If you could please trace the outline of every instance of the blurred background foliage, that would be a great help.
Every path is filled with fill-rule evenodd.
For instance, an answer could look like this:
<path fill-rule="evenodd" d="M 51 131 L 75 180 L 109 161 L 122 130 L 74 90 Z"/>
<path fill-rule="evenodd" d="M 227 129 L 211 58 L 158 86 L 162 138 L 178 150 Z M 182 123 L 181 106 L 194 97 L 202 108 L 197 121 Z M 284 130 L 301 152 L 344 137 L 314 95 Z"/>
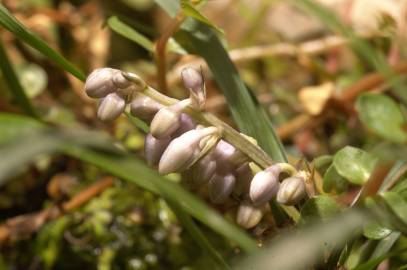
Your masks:
<path fill-rule="evenodd" d="M 79 269 L 192 269 L 227 268 L 226 263 L 244 269 L 309 269 L 318 260 L 317 269 L 407 269 L 407 216 L 406 109 L 407 101 L 406 76 L 407 0 L 321 0 L 315 1 L 235 0 L 182 1 L 181 9 L 188 18 L 180 31 L 172 31 L 165 53 L 167 89 L 160 88 L 160 72 L 157 68 L 156 44 L 172 27 L 179 1 L 127 0 L 113 1 L 3 0 L 1 9 L 0 80 L 0 219 L 0 267 L 6 269 Z M 186 94 L 180 83 L 180 69 L 186 65 L 203 68 L 208 94 L 207 109 L 231 125 L 255 137 L 263 148 L 276 160 L 287 160 L 312 169 L 314 182 L 309 194 L 311 198 L 298 207 L 298 227 L 306 229 L 300 233 L 284 235 L 297 224 L 275 204 L 255 228 L 245 232 L 233 226 L 236 204 L 209 206 L 178 186 L 181 178 L 177 173 L 162 178 L 142 164 L 144 137 L 148 127 L 139 119 L 123 116 L 109 125 L 97 120 L 94 101 L 87 97 L 83 89 L 84 76 L 96 68 L 107 66 L 137 73 L 151 85 L 176 98 L 184 98 Z M 221 43 L 238 69 L 241 80 L 221 50 L 213 52 Z M 272 245 L 242 262 L 244 255 L 251 254 L 257 245 L 264 246 L 271 241 Z M 376 221 L 367 213 L 357 207 L 374 209 Z M 348 207 L 358 210 L 336 217 Z M 205 59 L 211 71 L 200 58 L 189 53 L 198 54 Z M 332 219 L 331 223 L 319 222 Z"/>

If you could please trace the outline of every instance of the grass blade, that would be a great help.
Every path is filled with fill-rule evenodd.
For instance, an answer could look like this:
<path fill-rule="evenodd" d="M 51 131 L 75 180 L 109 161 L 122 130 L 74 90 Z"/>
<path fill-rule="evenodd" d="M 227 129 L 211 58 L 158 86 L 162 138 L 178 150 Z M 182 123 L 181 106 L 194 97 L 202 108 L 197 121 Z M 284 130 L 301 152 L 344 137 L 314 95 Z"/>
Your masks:
<path fill-rule="evenodd" d="M 270 125 L 264 123 L 269 123 L 265 114 L 259 112 L 258 103 L 249 91 L 241 79 L 237 70 L 221 42 L 212 29 L 208 26 L 191 18 L 190 18 L 180 27 L 184 30 L 175 36 L 181 41 L 179 43 L 191 53 L 197 54 L 204 58 L 212 72 L 216 81 L 222 90 L 225 96 L 232 115 L 240 130 L 250 136 L 254 137 L 262 148 L 276 161 L 287 161 L 285 153 L 281 146 L 281 143 Z M 175 0 L 169 0 L 167 1 L 156 1 L 170 16 L 174 16 L 180 8 L 179 3 Z M 181 42 L 182 40 L 187 42 Z"/>
<path fill-rule="evenodd" d="M 143 188 L 162 197 L 168 201 L 176 203 L 179 208 L 231 241 L 236 243 L 247 252 L 252 252 L 257 248 L 256 243 L 241 229 L 227 221 L 219 214 L 179 185 L 168 180 L 146 166 L 144 162 L 122 152 L 116 151 L 113 142 L 105 136 L 98 133 L 87 131 L 56 131 L 45 128 L 47 133 L 43 130 L 45 126 L 41 125 L 37 128 L 32 124 L 33 119 L 4 114 L 0 114 L 0 126 L 6 134 L 15 134 L 20 130 L 26 130 L 25 135 L 15 138 L 9 136 L 4 138 L 1 151 L 7 150 L 7 156 L 13 155 L 14 151 L 18 154 L 18 160 L 23 157 L 26 164 L 31 161 L 39 154 L 43 152 L 50 153 L 59 151 L 83 161 L 94 165 L 115 176 L 134 183 Z M 13 162 L 7 162 L 3 160 L 0 169 L 0 174 L 16 171 L 21 167 L 21 163 Z M 14 139 L 14 144 L 5 144 Z M 25 126 L 31 127 L 30 134 Z M 28 152 L 30 148 L 34 149 Z"/>
<path fill-rule="evenodd" d="M 9 89 L 10 89 L 12 94 L 19 105 L 25 113 L 36 118 L 39 117 L 37 113 L 31 103 L 19 81 L 18 77 L 9 59 L 6 51 L 1 41 L 0 42 L 0 68 L 4 79 L 8 85 Z"/>
<path fill-rule="evenodd" d="M 203 250 L 206 250 L 213 260 L 219 267 L 219 269 L 231 269 L 230 267 L 223 258 L 218 252 L 212 245 L 199 228 L 191 217 L 175 203 L 170 203 L 170 208 L 174 211 L 176 215 L 183 225 L 188 231 L 192 237 L 198 244 Z"/>
<path fill-rule="evenodd" d="M 107 21 L 108 26 L 114 31 L 119 34 L 126 38 L 127 38 L 139 45 L 148 51 L 154 53 L 155 49 L 154 48 L 154 44 L 148 38 L 141 34 L 137 31 L 123 22 L 118 18 L 115 16 L 111 16 Z"/>
<path fill-rule="evenodd" d="M 31 32 L 22 24 L 0 3 L 0 24 L 17 37 L 56 63 L 66 71 L 70 73 L 77 78 L 82 81 L 86 79 L 85 75 L 79 70 L 75 67 L 67 60 L 54 50 L 50 47 L 43 41 Z"/>

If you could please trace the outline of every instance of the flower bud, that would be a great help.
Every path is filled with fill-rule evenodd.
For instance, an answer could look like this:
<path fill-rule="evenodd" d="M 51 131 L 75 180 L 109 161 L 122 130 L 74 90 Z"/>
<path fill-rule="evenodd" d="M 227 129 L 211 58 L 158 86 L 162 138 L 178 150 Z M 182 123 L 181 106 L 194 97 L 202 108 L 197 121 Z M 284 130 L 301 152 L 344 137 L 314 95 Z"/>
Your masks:
<path fill-rule="evenodd" d="M 191 182 L 195 185 L 200 186 L 206 184 L 212 178 L 215 173 L 216 169 L 216 162 L 213 158 L 211 154 L 212 153 L 210 153 L 205 156 L 196 162 L 191 169 Z"/>
<path fill-rule="evenodd" d="M 242 165 L 236 169 L 235 174 L 236 178 L 236 182 L 234 190 L 234 194 L 238 195 L 238 196 L 244 193 L 248 193 L 249 191 L 251 181 L 253 177 L 253 174 L 250 167 L 248 163 L 247 162 Z"/>
<path fill-rule="evenodd" d="M 281 172 L 281 167 L 277 165 L 273 165 L 265 170 L 260 172 L 255 175 L 251 182 L 249 194 L 252 201 L 254 205 L 261 205 L 267 202 L 273 198 L 277 193 L 279 189 L 279 175 Z"/>
<path fill-rule="evenodd" d="M 115 71 L 112 79 L 115 86 L 121 89 L 123 89 L 128 88 L 131 84 L 131 82 L 125 77 L 123 75 L 122 71 L 118 70 Z"/>
<path fill-rule="evenodd" d="M 293 205 L 299 202 L 306 195 L 306 191 L 304 179 L 298 176 L 294 176 L 284 179 L 281 184 L 277 195 L 277 199 L 276 199 L 278 203 L 288 205 Z"/>
<path fill-rule="evenodd" d="M 164 152 L 160 160 L 159 165 L 159 174 L 167 174 L 173 172 L 181 171 L 189 167 L 200 157 L 202 149 L 199 145 L 201 140 L 218 132 L 218 129 L 214 127 L 207 127 L 209 128 L 191 130 L 185 133 L 179 137 L 171 141 L 167 148 Z"/>
<path fill-rule="evenodd" d="M 180 127 L 180 123 L 179 119 L 183 109 L 190 105 L 190 100 L 186 99 L 179 102 L 171 106 L 160 109 L 156 114 L 153 119 L 151 123 L 150 130 L 153 136 L 159 139 L 159 138 L 168 137 L 173 133 Z"/>
<path fill-rule="evenodd" d="M 210 179 L 209 184 L 209 194 L 210 200 L 214 203 L 219 204 L 225 202 L 231 193 L 232 193 L 236 180 L 235 176 L 233 174 L 221 175 L 216 174 Z"/>
<path fill-rule="evenodd" d="M 223 140 L 220 140 L 217 145 L 214 151 L 214 156 L 218 163 L 223 165 L 218 168 L 218 172 L 222 174 L 225 174 L 231 171 L 233 171 L 239 166 L 246 161 L 247 161 L 247 157 L 241 152 L 234 147 L 234 146 Z"/>
<path fill-rule="evenodd" d="M 246 229 L 248 229 L 252 228 L 258 224 L 261 220 L 263 216 L 263 214 L 262 207 L 256 207 L 246 202 L 244 202 L 240 204 L 237 212 L 236 219 L 237 224 Z"/>
<path fill-rule="evenodd" d="M 120 115 L 124 110 L 126 105 L 125 101 L 122 97 L 115 93 L 111 93 L 101 100 L 98 107 L 97 116 L 100 120 L 107 122 L 112 121 L 119 117 Z"/>
<path fill-rule="evenodd" d="M 93 71 L 87 78 L 85 84 L 85 90 L 88 96 L 94 98 L 102 98 L 106 96 L 111 93 L 115 92 L 117 88 L 113 82 L 113 77 L 116 70 L 109 68 L 100 68 Z"/>
<path fill-rule="evenodd" d="M 144 145 L 145 153 L 145 158 L 149 166 L 154 166 L 158 165 L 159 162 L 162 155 L 169 144 L 171 140 L 171 138 L 169 137 L 161 139 L 158 139 L 154 138 L 150 133 L 146 135 L 145 140 L 145 147 Z"/>
<path fill-rule="evenodd" d="M 154 116 L 158 111 L 164 107 L 163 105 L 157 102 L 149 97 L 142 95 L 138 95 L 130 104 L 130 113 L 134 116 L 139 118 L 149 123 L 150 123 Z"/>
<path fill-rule="evenodd" d="M 192 101 L 193 106 L 194 106 L 199 109 L 203 108 L 205 104 L 206 94 L 205 86 L 202 74 L 200 72 L 193 68 L 187 67 L 188 68 L 184 68 L 181 72 L 181 77 L 185 88 L 187 88 L 190 92 L 190 97 Z"/>
<path fill-rule="evenodd" d="M 196 128 L 197 125 L 196 124 L 192 117 L 185 113 L 181 113 L 179 117 L 179 127 L 172 135 L 171 133 L 171 137 L 175 138 L 180 136 L 184 133 L 191 130 Z"/>

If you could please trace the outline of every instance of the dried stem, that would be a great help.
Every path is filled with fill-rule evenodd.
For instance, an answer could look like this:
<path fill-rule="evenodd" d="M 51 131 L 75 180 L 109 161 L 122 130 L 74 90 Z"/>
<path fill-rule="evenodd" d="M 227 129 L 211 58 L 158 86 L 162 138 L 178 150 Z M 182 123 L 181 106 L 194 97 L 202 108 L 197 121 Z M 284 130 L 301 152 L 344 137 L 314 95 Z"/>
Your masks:
<path fill-rule="evenodd" d="M 156 44 L 156 59 L 158 78 L 159 88 L 163 93 L 167 93 L 168 87 L 167 88 L 166 69 L 166 46 L 169 39 L 179 28 L 185 18 L 185 16 L 182 11 L 180 11 L 159 39 Z"/>

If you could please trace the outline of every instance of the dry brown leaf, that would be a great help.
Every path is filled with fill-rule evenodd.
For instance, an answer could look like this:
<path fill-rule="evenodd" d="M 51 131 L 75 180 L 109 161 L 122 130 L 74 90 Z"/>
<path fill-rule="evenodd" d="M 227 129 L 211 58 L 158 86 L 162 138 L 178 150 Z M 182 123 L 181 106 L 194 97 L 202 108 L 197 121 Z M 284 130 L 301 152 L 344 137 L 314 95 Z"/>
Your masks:
<path fill-rule="evenodd" d="M 329 99 L 332 95 L 334 90 L 334 84 L 331 82 L 327 82 L 320 85 L 314 86 L 310 86 L 302 88 L 299 92 L 298 96 L 302 106 L 308 114 L 313 115 L 317 115 L 321 113 L 325 105 Z"/>

